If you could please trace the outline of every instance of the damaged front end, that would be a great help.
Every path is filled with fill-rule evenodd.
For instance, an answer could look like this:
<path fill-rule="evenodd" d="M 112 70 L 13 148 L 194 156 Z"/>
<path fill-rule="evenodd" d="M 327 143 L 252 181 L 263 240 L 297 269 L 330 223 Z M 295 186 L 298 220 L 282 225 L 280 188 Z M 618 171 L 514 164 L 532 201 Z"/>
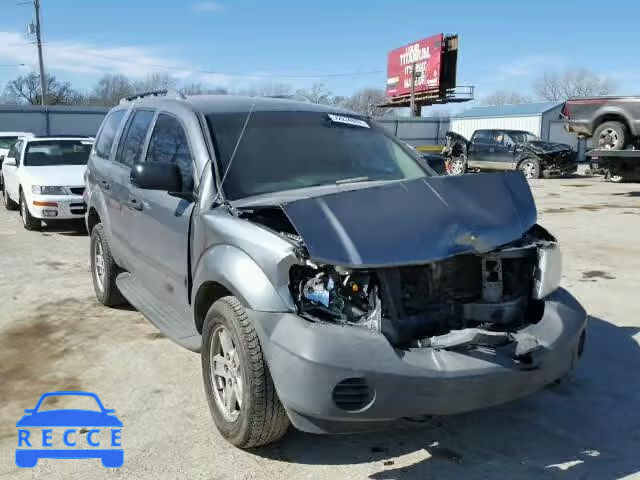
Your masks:
<path fill-rule="evenodd" d="M 577 167 L 577 153 L 568 145 L 564 144 L 539 141 L 533 141 L 522 145 L 521 149 L 524 155 L 532 154 L 539 158 L 542 164 L 543 169 L 548 173 L 569 173 L 574 171 Z"/>
<path fill-rule="evenodd" d="M 290 288 L 301 316 L 310 320 L 371 329 L 382 333 L 395 348 L 404 349 L 427 347 L 438 349 L 456 349 L 474 346 L 495 346 L 506 345 L 515 341 L 519 329 L 540 320 L 544 309 L 541 299 L 557 288 L 560 275 L 560 253 L 554 238 L 537 224 L 520 239 L 495 250 L 481 254 L 469 253 L 422 265 L 371 269 L 350 269 L 326 265 L 292 266 Z M 528 342 L 516 341 L 520 347 L 516 356 L 522 359 L 536 347 L 535 339 Z"/>

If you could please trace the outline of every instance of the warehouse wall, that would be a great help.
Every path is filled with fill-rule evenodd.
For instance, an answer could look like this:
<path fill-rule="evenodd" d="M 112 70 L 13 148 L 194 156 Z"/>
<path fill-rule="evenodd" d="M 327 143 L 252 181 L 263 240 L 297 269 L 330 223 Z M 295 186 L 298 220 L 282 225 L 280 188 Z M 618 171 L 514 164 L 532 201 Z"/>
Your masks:
<path fill-rule="evenodd" d="M 419 117 L 415 118 L 409 117 L 378 117 L 374 120 L 387 131 L 403 140 L 414 147 L 436 145 L 443 145 L 446 132 L 449 130 L 449 119 L 437 117 Z"/>
<path fill-rule="evenodd" d="M 481 129 L 501 129 L 522 130 L 527 131 L 539 136 L 541 135 L 542 120 L 539 114 L 534 116 L 508 117 L 489 117 L 467 118 L 451 118 L 451 130 L 469 139 L 474 131 Z"/>
<path fill-rule="evenodd" d="M 104 117 L 109 109 L 105 108 L 69 106 L 8 106 L 0 106 L 0 131 L 19 131 L 30 132 L 37 135 L 95 135 Z"/>

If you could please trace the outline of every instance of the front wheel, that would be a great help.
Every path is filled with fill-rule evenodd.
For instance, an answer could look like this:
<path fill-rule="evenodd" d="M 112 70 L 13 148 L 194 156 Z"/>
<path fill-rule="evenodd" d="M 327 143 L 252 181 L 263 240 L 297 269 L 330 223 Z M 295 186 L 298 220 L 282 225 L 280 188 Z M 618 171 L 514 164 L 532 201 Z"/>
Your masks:
<path fill-rule="evenodd" d="M 518 167 L 519 169 L 527 179 L 535 179 L 540 178 L 541 174 L 541 169 L 540 164 L 538 160 L 534 158 L 526 158 L 521 161 Z"/>
<path fill-rule="evenodd" d="M 235 297 L 227 296 L 216 301 L 207 314 L 202 334 L 201 358 L 205 391 L 213 420 L 222 436 L 233 445 L 242 448 L 259 447 L 279 440 L 286 432 L 289 425 L 289 419 L 278 397 L 256 332 L 243 306 Z"/>
<path fill-rule="evenodd" d="M 450 160 L 449 169 L 449 173 L 452 175 L 459 175 L 467 173 L 467 162 L 465 157 L 463 155 L 455 157 Z"/>
<path fill-rule="evenodd" d="M 23 223 L 24 228 L 31 231 L 38 230 L 41 228 L 41 221 L 30 214 L 26 201 L 24 194 L 21 191 L 19 200 L 20 206 L 20 211 Z"/>

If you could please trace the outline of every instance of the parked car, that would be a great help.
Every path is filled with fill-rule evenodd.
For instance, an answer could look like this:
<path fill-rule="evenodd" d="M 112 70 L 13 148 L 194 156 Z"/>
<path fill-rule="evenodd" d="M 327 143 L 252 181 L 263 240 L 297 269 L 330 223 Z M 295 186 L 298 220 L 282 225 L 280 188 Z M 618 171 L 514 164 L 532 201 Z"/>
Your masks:
<path fill-rule="evenodd" d="M 613 150 L 621 150 L 637 142 L 640 135 L 640 96 L 605 96 L 603 97 L 581 97 L 569 99 L 565 104 L 562 112 L 567 121 L 565 125 L 567 131 L 572 132 L 587 138 L 593 137 L 593 145 L 594 149 Z"/>
<path fill-rule="evenodd" d="M 27 132 L 0 132 L 0 189 L 3 188 L 3 180 L 1 172 L 4 159 L 13 144 L 21 137 L 29 137 L 34 135 Z"/>
<path fill-rule="evenodd" d="M 584 347 L 586 314 L 579 302 L 560 286 L 561 256 L 556 239 L 536 222 L 536 210 L 528 184 L 521 174 L 434 176 L 412 150 L 366 118 L 334 107 L 279 99 L 221 96 L 154 95 L 132 98 L 111 110 L 103 122 L 88 164 L 87 191 L 91 270 L 96 296 L 107 307 L 127 300 L 175 342 L 200 353 L 205 390 L 213 419 L 221 434 L 232 444 L 246 449 L 279 440 L 291 423 L 300 430 L 317 433 L 350 432 L 382 427 L 401 418 L 459 413 L 508 402 L 531 393 L 564 376 L 576 363 Z"/>
<path fill-rule="evenodd" d="M 25 137 L 18 140 L 11 148 L 4 161 L 3 174 L 5 187 L 3 193 L 4 206 L 8 210 L 16 210 L 19 206 L 24 228 L 35 231 L 40 228 L 44 219 L 48 225 L 61 220 L 82 220 L 86 211 L 83 195 L 84 191 L 84 174 L 90 151 L 94 140 L 87 137 Z"/>
<path fill-rule="evenodd" d="M 488 130 L 476 130 L 469 141 L 460 135 L 449 131 L 446 136 L 446 144 L 442 154 L 448 157 L 450 174 L 457 175 L 466 173 L 468 169 L 489 170 L 521 170 L 526 178 L 537 178 L 575 172 L 577 167 L 577 156 L 570 146 L 565 144 L 542 141 L 536 136 L 526 131 L 510 130 L 486 129 Z"/>

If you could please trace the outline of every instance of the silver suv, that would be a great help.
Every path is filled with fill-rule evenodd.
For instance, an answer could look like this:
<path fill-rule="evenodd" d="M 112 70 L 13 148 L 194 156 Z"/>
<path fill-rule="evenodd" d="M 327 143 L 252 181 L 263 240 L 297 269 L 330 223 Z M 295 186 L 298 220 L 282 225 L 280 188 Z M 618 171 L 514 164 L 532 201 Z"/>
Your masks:
<path fill-rule="evenodd" d="M 222 435 L 237 447 L 249 448 L 278 440 L 291 424 L 304 431 L 317 433 L 350 432 L 381 427 L 402 418 L 458 413 L 512 401 L 563 377 L 575 365 L 584 345 L 586 317 L 583 307 L 560 285 L 561 255 L 555 238 L 536 223 L 536 210 L 528 184 L 520 172 L 449 177 L 436 175 L 420 156 L 369 119 L 337 108 L 281 99 L 222 96 L 192 96 L 152 93 L 124 100 L 106 116 L 90 156 L 87 178 L 87 225 L 91 235 L 91 266 L 96 295 L 103 304 L 114 307 L 126 299 L 176 343 L 201 353 L 205 389 L 213 419 Z"/>

